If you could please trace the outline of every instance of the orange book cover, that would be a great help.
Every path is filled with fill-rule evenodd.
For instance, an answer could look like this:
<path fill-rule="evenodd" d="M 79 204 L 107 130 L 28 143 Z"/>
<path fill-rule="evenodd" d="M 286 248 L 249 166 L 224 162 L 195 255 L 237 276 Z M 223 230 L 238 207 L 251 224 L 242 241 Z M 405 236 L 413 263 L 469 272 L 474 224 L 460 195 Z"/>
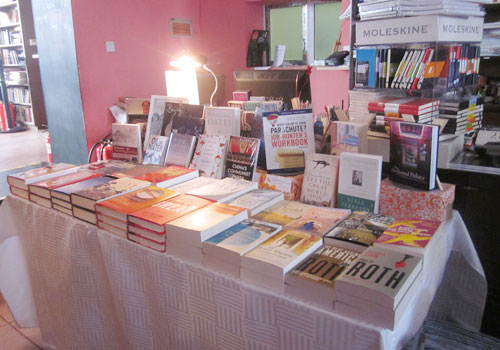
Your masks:
<path fill-rule="evenodd" d="M 103 201 L 96 204 L 96 210 L 99 211 L 99 207 L 105 207 L 123 214 L 129 214 L 178 195 L 179 193 L 174 191 L 154 186 L 150 186 L 145 188 L 128 193 Z"/>
<path fill-rule="evenodd" d="M 188 173 L 196 171 L 197 170 L 185 168 L 180 166 L 171 165 L 163 169 L 145 174 L 140 176 L 134 177 L 137 179 L 147 181 L 153 183 L 160 183 L 164 181 L 172 179 L 176 177 L 181 176 Z"/>
<path fill-rule="evenodd" d="M 134 212 L 131 216 L 135 217 L 142 220 L 151 222 L 159 225 L 163 225 L 173 220 L 213 203 L 212 201 L 190 195 L 182 194 L 181 195 L 162 201 L 151 206 Z"/>

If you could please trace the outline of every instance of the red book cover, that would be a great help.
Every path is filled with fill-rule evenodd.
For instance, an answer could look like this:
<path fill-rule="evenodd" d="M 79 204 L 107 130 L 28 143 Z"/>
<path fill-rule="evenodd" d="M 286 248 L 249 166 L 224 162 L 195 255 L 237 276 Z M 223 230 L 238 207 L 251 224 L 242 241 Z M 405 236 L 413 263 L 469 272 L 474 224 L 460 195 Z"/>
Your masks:
<path fill-rule="evenodd" d="M 389 245 L 395 245 L 412 247 L 425 248 L 434 234 L 440 226 L 441 222 L 435 221 L 412 219 L 406 220 L 398 220 L 396 221 L 384 231 L 382 235 L 377 238 L 376 243 L 381 243 Z"/>
<path fill-rule="evenodd" d="M 159 225 L 163 225 L 173 220 L 213 203 L 212 201 L 189 195 L 183 194 L 178 196 L 177 196 L 137 211 L 129 216 L 129 221 L 135 223 L 133 218 L 135 218 L 153 223 Z"/>
<path fill-rule="evenodd" d="M 0 130 L 3 131 L 8 131 L 8 127 L 7 123 L 5 110 L 4 105 L 1 101 L 0 104 Z"/>
<path fill-rule="evenodd" d="M 424 112 L 428 112 L 438 108 L 439 104 L 438 100 L 418 98 L 383 98 L 377 101 L 373 101 L 369 102 L 368 107 L 369 112 L 397 113 L 420 114 Z"/>
<path fill-rule="evenodd" d="M 131 192 L 100 202 L 96 204 L 96 211 L 102 212 L 103 207 L 123 214 L 129 214 L 175 196 L 179 194 L 174 191 L 153 186 L 148 187 Z"/>

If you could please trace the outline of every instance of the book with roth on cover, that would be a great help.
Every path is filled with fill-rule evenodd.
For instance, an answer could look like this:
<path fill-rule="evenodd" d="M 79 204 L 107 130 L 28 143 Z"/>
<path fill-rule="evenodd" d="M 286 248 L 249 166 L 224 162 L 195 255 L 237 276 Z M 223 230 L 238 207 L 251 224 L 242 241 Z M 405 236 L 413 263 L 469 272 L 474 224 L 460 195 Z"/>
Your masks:
<path fill-rule="evenodd" d="M 425 190 L 433 190 L 436 184 L 436 178 L 438 154 L 439 136 L 439 125 L 426 125 L 414 123 L 400 122 L 392 122 L 391 127 L 390 156 L 390 179 L 394 181 L 402 183 Z"/>
<path fill-rule="evenodd" d="M 191 135 L 183 134 L 179 134 L 171 133 L 168 148 L 166 155 L 165 162 L 166 165 L 175 165 L 185 167 L 189 167 L 192 157 L 194 149 L 196 142 L 196 137 Z"/>
<path fill-rule="evenodd" d="M 226 156 L 226 169 L 225 171 L 226 177 L 230 177 L 245 180 L 254 181 L 255 177 L 260 141 L 260 139 L 243 137 L 237 137 L 231 136 L 229 140 L 228 148 Z"/>
<path fill-rule="evenodd" d="M 377 213 L 378 209 L 380 189 L 380 185 L 382 173 L 382 156 L 343 152 L 340 157 L 339 183 L 338 188 L 337 203 L 337 207 L 355 210 L 362 210 Z"/>
<path fill-rule="evenodd" d="M 201 176 L 206 176 L 219 179 L 222 179 L 228 141 L 225 136 L 209 135 L 200 135 L 198 143 L 195 149 L 190 168 L 199 170 Z"/>
<path fill-rule="evenodd" d="M 151 135 L 149 139 L 149 143 L 147 144 L 144 157 L 143 164 L 148 164 L 163 165 L 164 163 L 166 153 L 169 142 L 169 137 L 156 135 Z"/>
<path fill-rule="evenodd" d="M 302 186 L 300 201 L 304 203 L 318 206 L 331 207 L 335 207 L 336 203 L 339 164 L 340 158 L 335 156 L 315 153 L 306 155 L 306 161 L 304 179 Z"/>

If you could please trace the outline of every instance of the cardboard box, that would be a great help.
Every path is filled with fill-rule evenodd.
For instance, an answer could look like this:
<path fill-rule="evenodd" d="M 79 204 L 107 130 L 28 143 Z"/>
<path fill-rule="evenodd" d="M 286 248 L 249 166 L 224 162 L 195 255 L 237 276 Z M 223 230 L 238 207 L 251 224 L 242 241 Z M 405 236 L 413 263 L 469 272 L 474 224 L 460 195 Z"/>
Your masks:
<path fill-rule="evenodd" d="M 291 176 L 278 175 L 274 174 L 267 174 L 266 172 L 258 170 L 258 173 L 260 173 L 259 188 L 279 191 L 284 193 L 284 198 L 287 200 L 299 200 L 300 198 L 302 186 L 304 175 L 300 174 Z"/>
<path fill-rule="evenodd" d="M 455 185 L 451 184 L 442 183 L 443 190 L 436 189 L 431 191 L 418 190 L 418 189 L 393 182 L 386 178 L 381 182 L 379 209 L 379 213 L 386 215 L 393 216 L 399 219 L 415 219 L 436 220 L 443 221 L 450 217 L 455 195 Z"/>

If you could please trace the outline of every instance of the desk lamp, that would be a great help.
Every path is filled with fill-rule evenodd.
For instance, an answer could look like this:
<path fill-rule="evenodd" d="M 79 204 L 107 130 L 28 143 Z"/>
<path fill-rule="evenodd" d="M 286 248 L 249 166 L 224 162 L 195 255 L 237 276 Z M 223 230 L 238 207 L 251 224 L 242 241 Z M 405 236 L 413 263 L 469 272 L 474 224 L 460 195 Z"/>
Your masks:
<path fill-rule="evenodd" d="M 189 70 L 189 69 L 193 70 L 199 67 L 201 67 L 212 75 L 215 81 L 215 87 L 213 92 L 210 98 L 210 106 L 213 106 L 213 98 L 217 92 L 218 86 L 218 81 L 216 76 L 212 70 L 207 67 L 206 63 L 207 59 L 205 56 L 193 54 L 184 54 L 176 60 L 170 62 L 171 65 L 182 70 Z"/>

